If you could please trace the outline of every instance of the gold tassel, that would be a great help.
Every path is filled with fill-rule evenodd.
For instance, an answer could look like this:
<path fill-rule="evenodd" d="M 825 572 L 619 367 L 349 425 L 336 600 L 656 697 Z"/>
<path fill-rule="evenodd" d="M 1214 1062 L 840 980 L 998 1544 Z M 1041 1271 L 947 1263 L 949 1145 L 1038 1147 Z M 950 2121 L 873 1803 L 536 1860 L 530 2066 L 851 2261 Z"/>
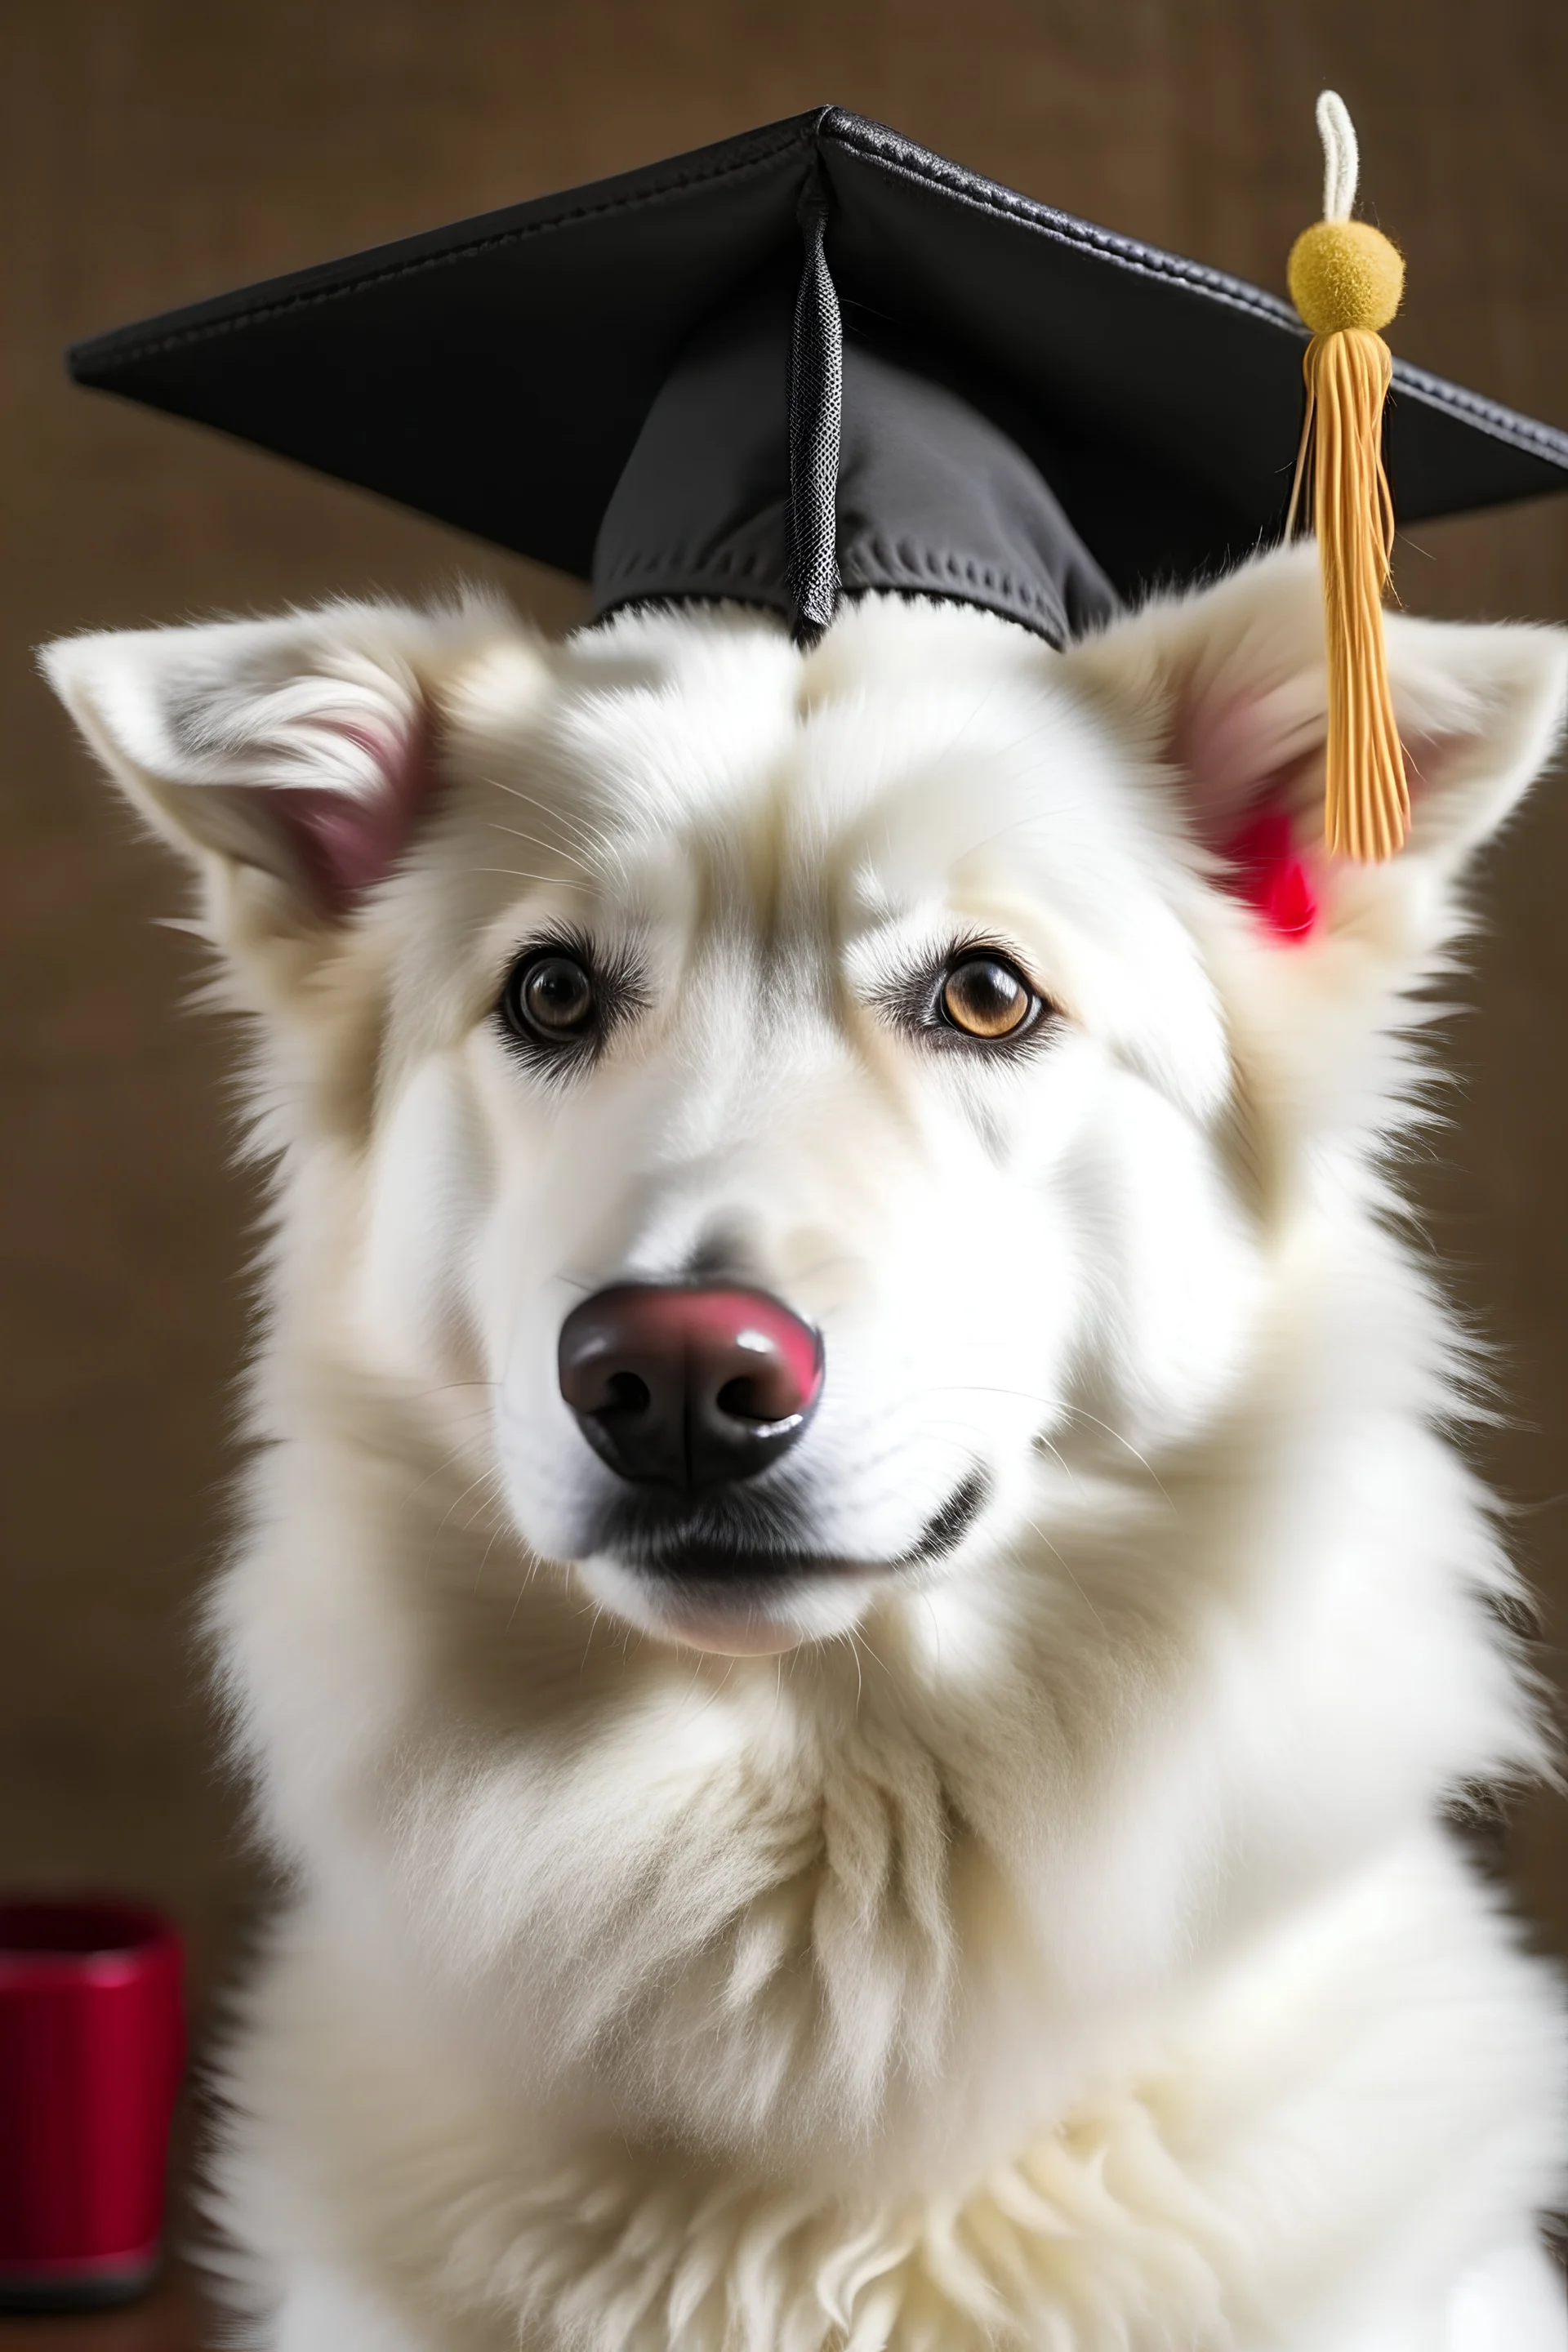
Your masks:
<path fill-rule="evenodd" d="M 1404 263 L 1394 244 L 1368 224 L 1350 219 L 1357 167 L 1355 139 L 1347 111 L 1334 92 L 1323 92 L 1316 113 L 1325 152 L 1325 217 L 1298 237 L 1288 264 L 1290 295 L 1313 336 L 1304 356 L 1306 413 L 1287 530 L 1291 531 L 1309 485 L 1321 569 L 1328 681 L 1325 834 L 1328 851 L 1367 862 L 1389 858 L 1403 845 L 1409 825 L 1408 789 L 1388 680 L 1381 607 L 1393 560 L 1394 514 L 1382 454 L 1382 425 L 1393 361 L 1378 330 L 1394 317 L 1403 289 Z"/>

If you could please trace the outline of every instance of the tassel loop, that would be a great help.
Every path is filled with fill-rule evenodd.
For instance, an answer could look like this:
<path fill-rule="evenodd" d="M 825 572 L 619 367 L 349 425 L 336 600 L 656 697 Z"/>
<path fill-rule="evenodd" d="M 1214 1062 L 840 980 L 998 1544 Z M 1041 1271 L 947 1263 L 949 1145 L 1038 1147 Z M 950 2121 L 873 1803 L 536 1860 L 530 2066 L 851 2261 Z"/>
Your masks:
<path fill-rule="evenodd" d="M 1307 406 L 1286 533 L 1291 533 L 1308 498 L 1321 557 L 1329 703 L 1324 834 L 1329 852 L 1372 863 L 1391 857 L 1403 845 L 1410 824 L 1408 790 L 1388 680 L 1382 608 L 1392 564 L 1394 515 L 1382 453 L 1383 420 L 1393 362 L 1379 331 L 1397 313 L 1405 267 L 1396 247 L 1370 225 L 1349 218 L 1355 190 L 1358 150 L 1348 113 L 1334 92 L 1323 92 L 1316 110 L 1325 154 L 1325 218 L 1298 237 L 1289 261 L 1291 299 L 1313 335 L 1303 359 Z"/>
<path fill-rule="evenodd" d="M 841 591 L 837 555 L 837 497 L 842 427 L 843 338 L 839 304 L 825 251 L 829 204 L 819 169 L 802 194 L 798 213 L 805 253 L 794 318 L 789 403 L 792 629 L 796 644 L 808 647 L 816 643 L 835 617 Z"/>

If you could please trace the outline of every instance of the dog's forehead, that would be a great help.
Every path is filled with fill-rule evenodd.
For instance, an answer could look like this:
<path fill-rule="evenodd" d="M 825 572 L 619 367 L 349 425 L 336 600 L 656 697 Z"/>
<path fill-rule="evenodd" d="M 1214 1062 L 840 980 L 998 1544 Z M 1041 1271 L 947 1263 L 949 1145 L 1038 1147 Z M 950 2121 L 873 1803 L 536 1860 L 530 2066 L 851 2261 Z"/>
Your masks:
<path fill-rule="evenodd" d="M 588 635 L 565 648 L 536 725 L 519 730 L 500 707 L 471 770 L 512 806 L 488 810 L 490 829 L 521 845 L 514 864 L 526 870 L 542 850 L 563 856 L 584 883 L 605 882 L 620 900 L 647 888 L 661 896 L 674 867 L 700 868 L 710 905 L 715 883 L 775 902 L 789 884 L 880 904 L 945 892 L 959 871 L 1047 866 L 1070 880 L 1135 847 L 1129 793 L 1101 731 L 1056 673 L 1056 657 L 1005 624 L 974 629 L 977 614 L 880 613 L 834 647 L 804 658 L 775 626 L 753 615 L 685 615 Z"/>

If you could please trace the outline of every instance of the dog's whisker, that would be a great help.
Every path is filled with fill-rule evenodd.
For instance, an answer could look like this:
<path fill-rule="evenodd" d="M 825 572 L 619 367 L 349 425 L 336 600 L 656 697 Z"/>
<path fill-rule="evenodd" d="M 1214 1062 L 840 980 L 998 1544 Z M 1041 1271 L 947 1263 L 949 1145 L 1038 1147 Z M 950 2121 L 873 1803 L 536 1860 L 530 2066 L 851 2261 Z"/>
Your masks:
<path fill-rule="evenodd" d="M 877 1665 L 885 1675 L 889 1671 L 885 1663 L 874 1647 L 864 1629 L 864 1624 L 859 1624 L 855 1629 L 856 1637 Z"/>
<path fill-rule="evenodd" d="M 559 884 L 562 877 L 526 869 L 495 866 L 474 866 L 468 869 L 470 873 L 501 877 L 513 879 L 520 879 L 552 887 Z"/>
<path fill-rule="evenodd" d="M 942 1658 L 942 1626 L 934 1598 L 929 1591 L 921 1591 L 917 1595 L 930 1620 L 938 1668 L 941 1672 Z"/>
<path fill-rule="evenodd" d="M 1147 1459 L 1122 1433 L 1085 1409 L 1069 1403 L 1064 1403 L 1060 1409 L 1075 1418 L 1086 1421 L 1101 1431 L 1124 1449 L 1144 1472 L 1165 1501 L 1174 1516 L 1178 1508 L 1164 1486 L 1153 1466 Z"/>
<path fill-rule="evenodd" d="M 584 860 L 560 845 L 521 828 L 506 825 L 498 820 L 489 820 L 487 828 L 540 848 L 549 854 L 559 857 L 581 875 L 589 876 L 592 870 Z"/>
<path fill-rule="evenodd" d="M 1082 1482 L 1077 1468 L 1071 1465 L 1044 1429 L 1035 1432 L 1032 1443 L 1037 1449 L 1042 1449 L 1049 1454 L 1076 1488 L 1082 1492 Z"/>
<path fill-rule="evenodd" d="M 847 1643 L 855 1664 L 857 1680 L 855 1714 L 858 1720 L 863 1691 L 863 1681 L 858 1646 L 854 1627 L 850 1624 L 834 1637 L 836 1642 L 840 1641 Z"/>
<path fill-rule="evenodd" d="M 503 1486 L 501 1473 L 496 1465 L 489 1465 L 480 1471 L 448 1503 L 432 1535 L 425 1563 L 426 1574 L 433 1570 L 441 1542 L 454 1514 L 475 1490 L 488 1490 L 491 1509 L 499 1507 L 497 1535 L 505 1532 Z M 473 1533 L 475 1517 L 471 1515 L 460 1532 L 465 1536 Z"/>
<path fill-rule="evenodd" d="M 460 1448 L 454 1444 L 441 1447 L 437 1462 L 415 1486 L 408 1490 L 405 1497 L 405 1505 L 416 1501 L 427 1486 L 451 1470 L 454 1465 L 460 1463 Z M 496 1472 L 488 1468 L 477 1473 L 477 1477 L 494 1476 Z M 457 1499 L 459 1503 L 470 1489 L 466 1486 Z M 448 1509 L 456 1507 L 449 1504 Z"/>
<path fill-rule="evenodd" d="M 473 1594 L 477 1596 L 483 1580 L 484 1573 L 489 1558 L 503 1531 L 499 1525 L 491 1535 L 481 1556 L 472 1589 Z"/>
<path fill-rule="evenodd" d="M 603 1613 L 603 1603 L 595 1603 L 579 1668 L 579 1678 L 585 1672 L 588 1657 L 593 1645 L 594 1636 Z"/>
<path fill-rule="evenodd" d="M 566 810 L 491 778 L 490 782 L 505 793 L 538 810 L 565 833 L 588 856 L 590 864 L 595 868 L 610 863 L 625 879 L 625 866 L 620 848 L 607 826 L 597 826 Z"/>
<path fill-rule="evenodd" d="M 921 1394 L 961 1393 L 1005 1395 L 1089 1423 L 1120 1445 L 1136 1462 L 1173 1510 L 1176 1508 L 1152 1464 L 1120 1431 L 1082 1408 L 1062 1399 L 1016 1387 L 971 1381 L 932 1384 Z M 1069 1467 L 1057 1448 L 1064 1471 Z M 1037 1443 L 1045 1439 L 1044 1432 L 1037 1433 Z"/>
<path fill-rule="evenodd" d="M 1065 1575 L 1077 1591 L 1107 1639 L 1110 1639 L 1110 1630 L 1065 1556 L 1035 1520 L 1029 1519 L 1026 1524 L 1057 1562 Z"/>

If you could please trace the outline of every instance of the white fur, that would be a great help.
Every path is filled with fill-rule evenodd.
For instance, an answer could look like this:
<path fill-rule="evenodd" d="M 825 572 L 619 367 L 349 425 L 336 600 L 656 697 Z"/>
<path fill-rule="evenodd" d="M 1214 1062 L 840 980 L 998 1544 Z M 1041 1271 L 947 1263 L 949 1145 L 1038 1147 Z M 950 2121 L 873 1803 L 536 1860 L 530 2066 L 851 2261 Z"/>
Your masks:
<path fill-rule="evenodd" d="M 969 609 L 868 599 L 805 655 L 767 618 L 722 609 L 633 616 L 550 647 L 485 604 L 430 616 L 343 605 L 279 622 L 62 643 L 48 672 L 112 772 L 197 862 L 232 1000 L 257 1016 L 257 1138 L 279 1169 L 244 1537 L 212 1604 L 238 1742 L 291 1892 L 236 2034 L 222 2193 L 258 2343 L 284 2352 L 1562 2352 L 1568 2331 L 1532 2231 L 1561 2190 L 1568 2109 L 1559 1996 L 1451 1841 L 1443 1809 L 1469 1787 L 1541 1769 L 1542 1738 L 1494 1606 L 1513 1590 L 1486 1501 L 1450 1439 L 1464 1351 L 1389 1218 L 1386 1155 L 1414 1117 L 1410 996 L 1455 937 L 1458 871 L 1549 757 L 1563 703 L 1563 647 L 1547 633 L 1391 623 L 1391 662 L 1417 800 L 1413 846 L 1387 869 L 1315 868 L 1324 920 L 1304 944 L 1275 940 L 1226 888 L 1217 850 L 1261 796 L 1294 809 L 1311 850 L 1324 719 L 1315 586 L 1302 560 L 1269 559 L 1062 656 Z M 866 1568 L 757 1604 L 784 1656 L 721 1658 L 686 1647 L 646 1578 L 578 1537 L 600 1468 L 555 1390 L 555 1334 L 587 1289 L 681 1274 L 697 1254 L 780 1294 L 826 1334 L 827 1386 L 793 1471 L 817 1550 Z M 490 1010 L 518 950 L 563 923 L 637 961 L 646 1003 L 592 1073 L 556 1085 L 519 1066 Z M 879 992 L 971 934 L 1006 943 L 1060 1011 L 1048 1046 L 1028 1059 L 933 1053 L 883 1017 Z M 309 898 L 289 787 L 394 821 L 421 740 L 432 775 L 373 885 L 331 919 Z M 990 1500 L 949 1559 L 887 1573 L 973 1464 Z"/>

